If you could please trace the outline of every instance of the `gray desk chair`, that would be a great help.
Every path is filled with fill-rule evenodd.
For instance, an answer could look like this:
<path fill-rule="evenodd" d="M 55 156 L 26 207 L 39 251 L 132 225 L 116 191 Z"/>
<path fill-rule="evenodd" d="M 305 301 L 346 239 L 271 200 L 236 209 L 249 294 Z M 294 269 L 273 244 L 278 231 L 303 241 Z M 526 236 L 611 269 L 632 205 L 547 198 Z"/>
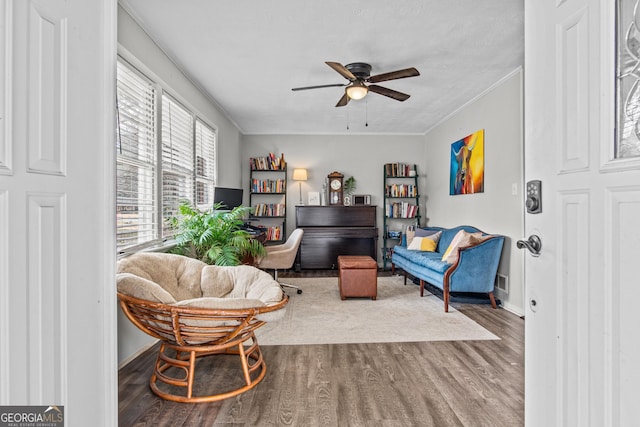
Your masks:
<path fill-rule="evenodd" d="M 280 283 L 281 286 L 296 289 L 298 294 L 302 294 L 302 290 L 299 287 L 283 283 L 278 281 L 278 269 L 291 269 L 295 261 L 296 255 L 302 239 L 304 231 L 298 228 L 293 231 L 285 243 L 278 245 L 266 246 L 267 255 L 260 260 L 257 266 L 262 269 L 274 269 L 274 279 Z"/>

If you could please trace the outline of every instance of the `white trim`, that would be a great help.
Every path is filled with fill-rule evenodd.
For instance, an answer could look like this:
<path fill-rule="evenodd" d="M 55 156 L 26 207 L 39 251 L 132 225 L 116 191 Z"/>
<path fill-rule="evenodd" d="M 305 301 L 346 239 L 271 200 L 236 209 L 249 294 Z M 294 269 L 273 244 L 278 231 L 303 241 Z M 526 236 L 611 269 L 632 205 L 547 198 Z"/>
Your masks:
<path fill-rule="evenodd" d="M 242 136 L 259 136 L 266 135 L 264 136 L 275 135 L 280 136 L 284 135 L 315 136 L 383 136 L 425 136 L 432 128 L 425 132 L 419 131 L 421 132 L 354 132 L 349 131 L 343 132 L 328 132 L 324 133 L 310 132 L 288 132 L 284 134 L 281 132 L 260 132 L 254 133 L 252 132 L 242 133 Z"/>
<path fill-rule="evenodd" d="M 9 194 L 7 190 L 0 191 L 0 237 L 0 274 L 0 342 L 5 343 L 11 343 L 10 330 L 10 320 L 9 265 L 9 223 L 8 216 Z M 9 378 L 10 368 L 10 345 L 2 345 L 0 352 L 0 405 L 8 405 L 10 396 Z"/>
<path fill-rule="evenodd" d="M 4 39 L 4 43 L 0 48 L 0 55 L 3 55 L 1 64 L 4 69 L 0 69 L 0 84 L 3 88 L 3 98 L 0 113 L 0 120 L 2 120 L 2 125 L 0 128 L 0 174 L 9 175 L 13 174 L 12 165 L 12 95 L 13 91 L 12 84 L 13 56 L 12 52 L 13 38 L 13 2 L 11 0 L 3 2 L 0 6 L 0 20 L 4 19 L 4 33 L 0 39 L 0 44 Z"/>
<path fill-rule="evenodd" d="M 97 232 L 102 238 L 102 275 L 104 281 L 100 284 L 102 289 L 103 355 L 102 366 L 98 367 L 97 374 L 100 378 L 99 383 L 103 384 L 102 395 L 104 404 L 102 422 L 103 427 L 118 425 L 118 419 L 117 328 L 117 299 L 115 289 L 116 239 L 116 222 L 115 215 L 105 212 Z M 112 144 L 115 139 L 116 79 L 117 29 L 117 0 L 103 1 L 102 34 L 103 45 L 102 105 L 104 109 L 101 134 L 103 139 L 101 156 L 103 160 L 103 203 L 106 208 L 115 209 L 116 202 L 115 197 L 115 151 Z"/>
<path fill-rule="evenodd" d="M 524 317 L 525 314 L 523 310 L 519 307 L 507 302 L 506 304 L 503 300 L 502 305 L 501 303 L 502 308 L 519 317 Z"/>

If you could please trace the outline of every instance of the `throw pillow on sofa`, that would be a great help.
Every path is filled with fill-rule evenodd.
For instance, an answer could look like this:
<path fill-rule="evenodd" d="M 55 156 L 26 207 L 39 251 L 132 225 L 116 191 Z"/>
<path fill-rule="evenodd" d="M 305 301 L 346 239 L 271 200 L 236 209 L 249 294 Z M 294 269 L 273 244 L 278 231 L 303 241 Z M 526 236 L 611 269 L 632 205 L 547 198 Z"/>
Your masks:
<path fill-rule="evenodd" d="M 453 238 L 449 246 L 442 257 L 442 261 L 446 262 L 449 264 L 453 264 L 457 262 L 459 257 L 458 248 L 465 248 L 479 243 L 486 239 L 483 236 L 482 232 L 469 233 L 464 230 L 460 230 Z"/>
<path fill-rule="evenodd" d="M 410 244 L 408 245 L 407 250 L 415 250 L 422 251 L 435 252 L 438 242 L 442 234 L 441 230 L 425 236 L 418 236 L 417 229 L 416 234 L 413 238 Z"/>
<path fill-rule="evenodd" d="M 436 245 L 442 232 L 440 231 L 432 230 L 428 230 L 420 228 L 411 229 L 413 228 L 408 228 L 405 233 L 406 235 L 406 245 L 408 249 L 412 242 L 415 237 L 426 237 L 438 234 L 438 240 L 436 240 Z"/>

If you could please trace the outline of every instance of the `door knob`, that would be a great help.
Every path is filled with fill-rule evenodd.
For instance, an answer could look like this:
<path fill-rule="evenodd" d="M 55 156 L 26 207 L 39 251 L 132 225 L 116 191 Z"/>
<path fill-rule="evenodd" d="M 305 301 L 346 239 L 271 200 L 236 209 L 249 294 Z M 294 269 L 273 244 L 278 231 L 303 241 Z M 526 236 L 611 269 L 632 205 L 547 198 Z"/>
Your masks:
<path fill-rule="evenodd" d="M 541 239 L 536 235 L 532 235 L 526 240 L 517 240 L 517 248 L 521 249 L 525 248 L 535 257 L 539 256 L 541 248 Z"/>

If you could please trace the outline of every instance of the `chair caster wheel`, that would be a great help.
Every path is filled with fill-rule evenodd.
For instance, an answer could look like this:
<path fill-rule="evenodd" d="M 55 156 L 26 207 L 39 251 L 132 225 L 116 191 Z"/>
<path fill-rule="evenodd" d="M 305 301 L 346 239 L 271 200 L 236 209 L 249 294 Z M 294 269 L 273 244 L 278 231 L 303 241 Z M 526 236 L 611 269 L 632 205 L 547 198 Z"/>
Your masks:
<path fill-rule="evenodd" d="M 297 292 L 297 294 L 302 294 L 302 290 L 300 289 L 298 289 Z"/>

